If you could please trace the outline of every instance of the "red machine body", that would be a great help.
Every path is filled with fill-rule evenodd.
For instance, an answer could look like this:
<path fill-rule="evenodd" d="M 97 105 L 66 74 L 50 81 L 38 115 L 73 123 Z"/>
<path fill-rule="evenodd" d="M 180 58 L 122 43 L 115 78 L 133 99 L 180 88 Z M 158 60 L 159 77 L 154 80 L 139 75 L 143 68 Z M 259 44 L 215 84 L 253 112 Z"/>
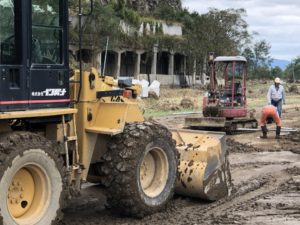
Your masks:
<path fill-rule="evenodd" d="M 186 125 L 190 127 L 207 129 L 208 128 L 223 128 L 230 133 L 240 127 L 255 128 L 258 126 L 256 119 L 247 117 L 248 112 L 247 107 L 246 87 L 247 71 L 247 61 L 245 57 L 241 56 L 221 56 L 214 58 L 210 54 L 209 63 L 209 68 L 210 72 L 209 81 L 209 91 L 204 95 L 202 113 L 203 111 L 203 117 L 196 116 L 188 117 L 185 120 Z"/>
<path fill-rule="evenodd" d="M 220 56 L 209 62 L 210 72 L 210 89 L 208 93 L 204 96 L 203 105 L 203 111 L 204 116 L 216 116 L 228 118 L 245 117 L 247 116 L 246 100 L 246 80 L 247 70 L 246 65 L 247 61 L 244 57 L 240 56 Z M 218 70 L 222 72 L 224 83 L 218 85 L 217 78 L 217 74 Z M 211 115 L 210 111 L 216 112 L 216 110 L 209 110 L 210 106 L 219 108 L 217 109 L 218 114 Z"/>

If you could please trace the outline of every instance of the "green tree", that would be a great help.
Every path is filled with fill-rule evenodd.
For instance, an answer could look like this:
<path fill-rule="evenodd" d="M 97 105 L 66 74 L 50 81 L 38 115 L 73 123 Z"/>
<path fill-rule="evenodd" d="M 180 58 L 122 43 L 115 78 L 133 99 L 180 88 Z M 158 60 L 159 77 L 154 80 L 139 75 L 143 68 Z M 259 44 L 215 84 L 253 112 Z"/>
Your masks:
<path fill-rule="evenodd" d="M 185 46 L 185 51 L 186 55 L 190 56 L 190 59 L 197 59 L 199 62 L 200 70 L 204 70 L 201 67 L 209 52 L 215 52 L 215 55 L 238 55 L 241 47 L 250 40 L 250 36 L 247 30 L 248 25 L 243 18 L 246 14 L 245 9 L 232 9 L 222 10 L 212 9 L 206 14 L 190 13 L 186 11 L 181 12 L 181 21 L 183 24 L 184 30 L 184 38 L 186 39 Z"/>
<path fill-rule="evenodd" d="M 271 69 L 271 74 L 273 78 L 274 78 L 278 77 L 283 78 L 283 76 L 284 74 L 282 69 L 278 66 L 276 66 L 276 67 Z"/>
<path fill-rule="evenodd" d="M 121 37 L 122 37 L 120 29 L 120 18 L 116 14 L 113 4 L 102 5 L 99 1 L 95 2 L 94 0 L 94 10 L 92 16 L 84 17 L 82 26 L 83 32 L 83 45 L 91 47 L 94 49 L 103 49 L 106 43 L 107 37 L 111 38 L 110 39 L 110 46 L 117 46 L 122 41 Z M 70 43 L 77 43 L 79 39 L 79 34 L 78 32 L 79 26 L 78 22 L 75 26 L 70 28 Z M 74 1 L 70 2 L 73 3 L 71 10 L 71 15 L 77 15 L 76 10 L 78 10 Z"/>
<path fill-rule="evenodd" d="M 252 74 L 253 79 L 254 78 L 264 78 L 269 77 L 271 76 L 271 72 L 270 67 L 272 60 L 270 54 L 271 45 L 266 41 L 264 40 L 259 40 L 261 41 L 256 41 L 253 45 L 249 47 L 249 46 L 244 49 L 242 53 L 242 55 L 246 57 L 248 62 L 248 73 Z"/>
<path fill-rule="evenodd" d="M 264 40 L 260 40 L 262 41 L 257 41 L 254 45 L 254 68 L 255 72 L 259 67 L 269 67 L 272 60 L 270 54 L 271 45 L 266 41 Z"/>
<path fill-rule="evenodd" d="M 290 81 L 300 80 L 300 56 L 298 56 L 298 57 L 292 60 L 292 61 L 287 67 L 284 72 L 284 78 Z"/>
<path fill-rule="evenodd" d="M 254 73 L 254 66 L 255 56 L 253 50 L 249 47 L 248 47 L 243 50 L 242 55 L 243 56 L 247 59 L 247 65 L 248 77 L 250 77 L 250 75 Z"/>
<path fill-rule="evenodd" d="M 270 67 L 264 66 L 260 66 L 256 68 L 255 73 L 252 77 L 254 78 L 263 79 L 270 79 L 274 78 L 272 76 L 272 72 Z"/>
<path fill-rule="evenodd" d="M 237 55 L 241 46 L 248 42 L 250 36 L 247 31 L 248 25 L 242 16 L 246 16 L 246 11 L 243 9 L 230 9 L 218 11 L 217 9 L 213 9 L 207 14 L 208 24 L 208 28 L 210 31 L 210 37 L 209 42 L 215 46 L 215 53 L 221 52 L 218 55 L 228 54 L 233 55 Z"/>

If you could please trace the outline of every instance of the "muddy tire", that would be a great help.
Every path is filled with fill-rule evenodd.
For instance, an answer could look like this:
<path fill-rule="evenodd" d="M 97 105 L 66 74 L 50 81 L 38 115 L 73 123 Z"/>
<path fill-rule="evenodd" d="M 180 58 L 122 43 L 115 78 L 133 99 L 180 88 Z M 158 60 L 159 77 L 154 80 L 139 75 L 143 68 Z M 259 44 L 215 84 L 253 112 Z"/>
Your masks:
<path fill-rule="evenodd" d="M 0 136 L 0 188 L 1 192 L 0 199 L 0 224 L 7 225 L 44 225 L 57 224 L 62 216 L 60 210 L 67 197 L 67 182 L 63 159 L 56 151 L 57 145 L 38 135 L 26 132 L 16 132 Z"/>
<path fill-rule="evenodd" d="M 137 123 L 127 124 L 123 133 L 113 137 L 111 141 L 108 145 L 108 152 L 103 156 L 104 162 L 101 166 L 101 170 L 105 175 L 102 183 L 107 187 L 107 203 L 110 209 L 120 214 L 141 218 L 145 216 L 156 212 L 162 210 L 173 195 L 177 170 L 178 160 L 177 154 L 175 148 L 175 144 L 169 131 L 164 127 L 158 124 L 150 122 Z"/>

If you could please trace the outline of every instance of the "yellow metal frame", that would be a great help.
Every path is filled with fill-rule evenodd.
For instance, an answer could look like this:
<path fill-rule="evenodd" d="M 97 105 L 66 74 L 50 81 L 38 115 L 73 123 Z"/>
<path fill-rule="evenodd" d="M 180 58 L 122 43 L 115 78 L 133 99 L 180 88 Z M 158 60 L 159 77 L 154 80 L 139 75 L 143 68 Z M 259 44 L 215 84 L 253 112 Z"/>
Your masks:
<path fill-rule="evenodd" d="M 110 91 L 116 89 L 117 82 L 111 77 L 102 77 L 98 74 L 96 69 L 92 68 L 90 72 L 83 73 L 80 100 L 78 103 L 76 97 L 77 97 L 80 84 L 76 82 L 70 87 L 74 102 L 73 108 L 63 108 L 43 109 L 0 113 L 1 130 L 9 130 L 8 120 L 14 119 L 36 118 L 69 115 L 76 115 L 76 124 L 78 140 L 78 144 L 79 162 L 85 170 L 83 170 L 81 179 L 86 180 L 89 168 L 94 152 L 104 154 L 107 146 L 99 146 L 97 143 L 98 140 L 107 140 L 106 137 L 101 138 L 99 135 L 105 136 L 109 137 L 123 132 L 125 124 L 129 122 L 133 122 L 144 121 L 144 117 L 137 103 L 133 100 L 118 96 L 118 101 L 113 101 L 112 97 L 105 97 L 97 100 L 97 91 Z M 61 124 L 55 125 L 48 124 L 46 131 L 46 137 L 59 141 L 63 141 L 62 126 Z M 77 71 L 71 80 L 79 81 L 79 71 Z M 91 82 L 89 78 L 90 73 L 94 75 L 95 79 Z M 140 88 L 133 86 L 131 90 L 138 92 Z M 72 123 L 68 123 L 69 129 L 74 130 Z M 95 148 L 104 148 L 100 150 Z M 93 158 L 99 158 L 99 156 L 95 157 Z M 73 173 L 72 177 L 75 177 Z"/>
<path fill-rule="evenodd" d="M 111 77 L 101 77 L 95 68 L 92 68 L 91 71 L 83 73 L 81 91 L 80 101 L 76 103 L 74 107 L 78 109 L 76 119 L 80 160 L 85 169 L 82 174 L 82 179 L 86 180 L 90 164 L 93 158 L 94 152 L 99 153 L 104 151 L 98 149 L 97 141 L 102 138 L 99 136 L 112 136 L 123 132 L 124 127 L 126 123 L 144 121 L 144 117 L 136 101 L 125 98 L 122 96 L 118 96 L 118 101 L 113 101 L 113 98 L 109 97 L 104 97 L 100 99 L 96 99 L 97 91 L 109 91 L 117 89 L 117 82 Z M 79 83 L 75 83 L 71 87 L 71 91 L 75 102 L 79 89 Z M 75 82 L 79 80 L 79 71 L 76 71 L 74 77 Z M 91 82 L 89 78 L 90 74 L 94 75 L 95 79 Z M 101 148 L 106 148 L 106 146 L 101 146 Z"/>
<path fill-rule="evenodd" d="M 0 120 L 15 119 L 30 118 L 43 117 L 47 117 L 64 115 L 71 114 L 75 114 L 77 113 L 77 109 L 71 108 L 54 108 L 52 109 L 40 109 L 36 110 L 20 111 L 8 112 L 0 113 Z"/>

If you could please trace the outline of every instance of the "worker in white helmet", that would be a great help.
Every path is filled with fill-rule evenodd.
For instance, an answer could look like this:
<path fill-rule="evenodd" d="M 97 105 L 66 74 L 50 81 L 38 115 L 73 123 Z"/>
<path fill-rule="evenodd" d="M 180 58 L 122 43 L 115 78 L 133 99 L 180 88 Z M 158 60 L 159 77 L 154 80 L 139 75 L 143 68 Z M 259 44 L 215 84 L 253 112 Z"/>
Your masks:
<path fill-rule="evenodd" d="M 283 85 L 281 85 L 281 81 L 280 78 L 276 77 L 274 81 L 274 84 L 270 86 L 267 96 L 269 106 L 270 104 L 276 107 L 279 115 L 279 117 L 281 117 L 282 111 L 282 104 L 285 104 L 285 91 Z"/>

